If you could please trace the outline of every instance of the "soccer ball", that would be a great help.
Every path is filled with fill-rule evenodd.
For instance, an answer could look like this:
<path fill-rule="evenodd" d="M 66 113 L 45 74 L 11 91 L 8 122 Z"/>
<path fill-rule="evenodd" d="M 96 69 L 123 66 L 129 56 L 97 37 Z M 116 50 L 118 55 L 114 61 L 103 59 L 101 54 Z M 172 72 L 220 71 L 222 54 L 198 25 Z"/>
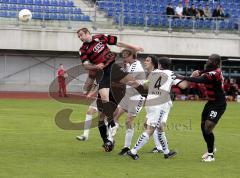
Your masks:
<path fill-rule="evenodd" d="M 26 9 L 22 9 L 19 13 L 19 20 L 23 22 L 27 22 L 31 20 L 32 18 L 32 14 L 30 10 Z"/>

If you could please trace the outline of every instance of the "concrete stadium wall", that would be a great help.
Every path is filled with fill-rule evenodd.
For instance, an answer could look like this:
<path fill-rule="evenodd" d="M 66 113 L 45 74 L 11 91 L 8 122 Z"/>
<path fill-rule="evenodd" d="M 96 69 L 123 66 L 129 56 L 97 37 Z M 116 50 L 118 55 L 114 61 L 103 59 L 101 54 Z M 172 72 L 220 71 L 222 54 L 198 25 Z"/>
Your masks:
<path fill-rule="evenodd" d="M 56 56 L 50 57 L 37 54 L 27 54 L 23 55 L 16 52 L 12 54 L 8 54 L 0 55 L 0 91 L 25 91 L 46 92 L 49 90 L 49 86 L 57 76 L 57 70 L 60 63 L 64 64 L 65 69 L 67 70 L 71 68 L 80 64 L 79 58 L 71 56 L 67 57 Z M 73 80 L 72 80 L 68 86 L 68 91 L 72 91 L 76 92 L 83 91 L 83 85 L 86 78 L 87 74 L 83 74 Z"/>
<path fill-rule="evenodd" d="M 179 33 L 175 32 L 171 33 L 165 32 L 146 32 L 134 30 L 128 30 L 120 31 L 111 29 L 107 30 L 97 29 L 99 30 L 92 33 L 105 33 L 117 35 L 121 41 L 141 46 L 145 49 L 145 53 L 175 55 L 182 55 L 207 56 L 213 53 L 218 53 L 223 56 L 234 57 L 240 57 L 240 38 L 239 34 L 223 34 L 221 33 L 217 35 L 213 33 Z M 0 37 L 1 41 L 0 45 L 0 49 L 32 50 L 62 51 L 78 51 L 81 44 L 76 35 L 76 30 L 65 30 L 35 29 L 2 29 L 0 31 Z M 119 49 L 114 47 L 113 49 L 118 53 Z"/>

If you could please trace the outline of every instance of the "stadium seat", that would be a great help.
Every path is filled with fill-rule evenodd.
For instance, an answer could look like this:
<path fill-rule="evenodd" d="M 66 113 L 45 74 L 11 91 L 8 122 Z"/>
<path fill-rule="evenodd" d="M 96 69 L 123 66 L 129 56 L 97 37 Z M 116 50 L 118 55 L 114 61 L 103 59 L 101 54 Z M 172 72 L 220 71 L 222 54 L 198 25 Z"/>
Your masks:
<path fill-rule="evenodd" d="M 59 2 L 59 6 L 65 6 L 66 5 L 64 0 L 60 0 Z"/>
<path fill-rule="evenodd" d="M 60 20 L 65 20 L 65 15 L 63 14 L 58 14 L 57 19 Z"/>
<path fill-rule="evenodd" d="M 50 15 L 50 19 L 53 20 L 57 20 L 57 14 L 55 13 L 51 13 Z"/>
<path fill-rule="evenodd" d="M 66 2 L 66 6 L 71 7 L 75 6 L 74 5 L 74 2 L 70 0 L 67 0 Z"/>
<path fill-rule="evenodd" d="M 42 19 L 42 14 L 40 13 L 33 13 L 33 14 L 32 18 L 35 19 Z"/>
<path fill-rule="evenodd" d="M 17 12 L 13 11 L 10 11 L 8 14 L 9 18 L 10 17 L 16 18 L 17 16 Z"/>
<path fill-rule="evenodd" d="M 79 8 L 74 8 L 73 11 L 74 14 L 81 14 L 81 9 Z"/>
<path fill-rule="evenodd" d="M 34 8 L 33 7 L 34 11 L 35 12 L 42 12 L 41 6 L 33 6 Z"/>
<path fill-rule="evenodd" d="M 9 3 L 13 4 L 17 4 L 17 0 L 9 0 Z"/>
<path fill-rule="evenodd" d="M 47 6 L 51 5 L 50 4 L 50 1 L 48 0 L 43 0 L 42 3 L 42 5 Z"/>
<path fill-rule="evenodd" d="M 58 6 L 59 5 L 57 0 L 51 0 L 50 3 L 51 6 Z"/>
<path fill-rule="evenodd" d="M 24 3 L 31 5 L 33 4 L 33 0 L 26 0 L 26 2 Z"/>
<path fill-rule="evenodd" d="M 15 4 L 10 4 L 8 7 L 8 9 L 13 11 L 17 11 L 17 5 Z"/>

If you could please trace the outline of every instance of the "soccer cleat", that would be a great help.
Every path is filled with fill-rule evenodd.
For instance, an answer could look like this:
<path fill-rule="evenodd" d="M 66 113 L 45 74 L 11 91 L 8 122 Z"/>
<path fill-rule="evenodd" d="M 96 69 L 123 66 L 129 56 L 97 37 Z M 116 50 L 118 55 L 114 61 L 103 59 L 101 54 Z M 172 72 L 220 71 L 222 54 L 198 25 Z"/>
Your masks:
<path fill-rule="evenodd" d="M 203 158 L 203 160 L 201 161 L 206 162 L 210 162 L 215 161 L 215 159 L 213 155 L 208 155 L 207 157 Z"/>
<path fill-rule="evenodd" d="M 133 154 L 130 149 L 127 153 L 127 155 L 131 157 L 132 159 L 137 160 L 139 159 L 139 156 L 137 154 Z"/>
<path fill-rule="evenodd" d="M 208 156 L 208 152 L 207 152 L 202 155 L 202 159 L 206 158 Z M 214 155 L 217 151 L 216 147 L 215 146 L 213 153 Z"/>
<path fill-rule="evenodd" d="M 155 147 L 151 150 L 151 153 L 163 153 L 163 151 L 158 149 L 159 148 Z"/>
<path fill-rule="evenodd" d="M 88 140 L 88 137 L 84 135 L 80 135 L 82 136 L 76 136 L 76 139 L 80 141 L 84 141 Z"/>
<path fill-rule="evenodd" d="M 106 153 L 107 152 L 111 152 L 114 148 L 114 141 L 112 142 L 108 140 L 102 145 Z"/>
<path fill-rule="evenodd" d="M 127 154 L 127 153 L 130 149 L 128 147 L 124 147 L 121 151 L 122 152 L 117 153 L 121 156 L 123 156 Z"/>
<path fill-rule="evenodd" d="M 177 156 L 177 152 L 173 151 L 171 151 L 167 154 L 164 154 L 164 158 L 167 159 L 169 159 L 175 156 L 176 154 Z"/>

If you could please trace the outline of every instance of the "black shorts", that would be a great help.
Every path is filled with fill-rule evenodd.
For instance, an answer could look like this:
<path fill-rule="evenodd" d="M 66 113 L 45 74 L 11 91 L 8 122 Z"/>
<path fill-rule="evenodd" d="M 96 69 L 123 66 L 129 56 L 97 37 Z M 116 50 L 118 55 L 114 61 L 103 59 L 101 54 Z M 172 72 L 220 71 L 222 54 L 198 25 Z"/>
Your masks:
<path fill-rule="evenodd" d="M 117 91 L 114 87 L 113 90 L 111 88 L 109 95 L 109 100 L 112 104 L 114 106 L 114 110 L 116 110 L 117 107 L 121 100 L 125 94 L 125 90 L 124 93 L 122 91 L 118 92 L 118 88 Z M 97 102 L 97 107 L 100 112 L 103 112 L 103 103 L 99 94 L 98 93 Z"/>
<path fill-rule="evenodd" d="M 117 64 L 114 62 L 113 62 L 108 65 L 108 66 L 103 69 L 103 73 L 100 74 L 100 72 L 96 75 L 102 75 L 101 78 L 98 83 L 99 83 L 99 89 L 106 88 L 110 88 L 110 84 L 111 82 L 115 82 L 120 80 L 125 77 L 125 76 L 129 74 L 128 73 L 123 71 L 121 67 Z"/>
<path fill-rule="evenodd" d="M 220 102 L 220 103 L 213 101 L 208 101 L 205 106 L 202 113 L 202 122 L 208 120 L 209 120 L 217 124 L 217 123 L 225 111 L 226 110 L 226 106 L 227 106 L 226 102 Z"/>

